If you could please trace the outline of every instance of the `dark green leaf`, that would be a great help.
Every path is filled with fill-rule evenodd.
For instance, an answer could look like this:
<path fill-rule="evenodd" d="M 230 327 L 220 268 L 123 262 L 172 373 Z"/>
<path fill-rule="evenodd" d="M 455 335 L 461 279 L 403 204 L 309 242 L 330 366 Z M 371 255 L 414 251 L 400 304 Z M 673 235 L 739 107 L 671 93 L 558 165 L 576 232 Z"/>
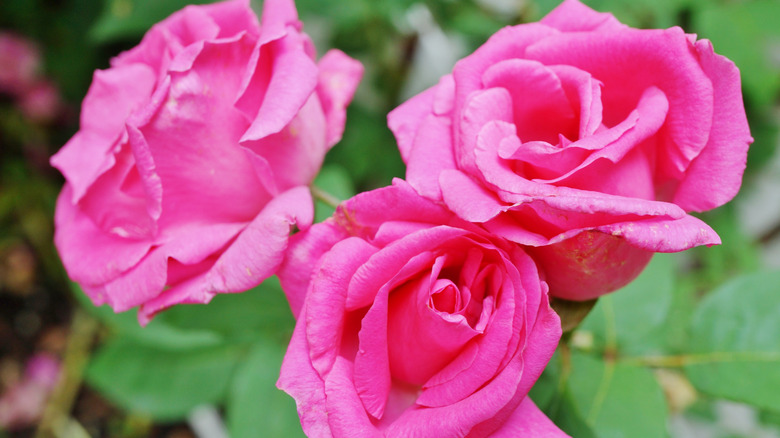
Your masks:
<path fill-rule="evenodd" d="M 708 295 L 696 310 L 691 325 L 691 355 L 685 359 L 685 372 L 698 390 L 713 396 L 731 399 L 780 412 L 780 350 L 780 272 L 762 272 L 756 274 L 739 277 Z"/>

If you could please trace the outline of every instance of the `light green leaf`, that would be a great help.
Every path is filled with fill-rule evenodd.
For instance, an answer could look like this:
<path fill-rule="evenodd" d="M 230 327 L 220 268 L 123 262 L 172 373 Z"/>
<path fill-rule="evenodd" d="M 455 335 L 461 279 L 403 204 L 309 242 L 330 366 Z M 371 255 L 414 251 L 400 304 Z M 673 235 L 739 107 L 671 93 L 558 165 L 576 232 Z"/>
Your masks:
<path fill-rule="evenodd" d="M 320 172 L 313 183 L 314 186 L 332 196 L 339 201 L 345 200 L 355 195 L 355 189 L 346 170 L 343 167 L 333 164 L 323 166 Z M 315 202 L 315 222 L 322 222 L 333 214 L 335 209 L 331 206 L 318 199 Z"/>
<path fill-rule="evenodd" d="M 744 87 L 755 103 L 768 104 L 774 101 L 780 87 L 780 67 L 777 62 L 777 53 L 780 46 L 780 31 L 777 25 L 777 19 L 780 15 L 780 3 L 775 0 L 757 0 L 737 3 L 709 2 L 702 4 L 693 16 L 693 28 L 688 31 L 699 31 L 700 37 L 711 39 L 717 53 L 730 58 L 740 69 Z"/>
<path fill-rule="evenodd" d="M 275 387 L 285 349 L 282 345 L 265 340 L 256 344 L 236 372 L 227 401 L 227 423 L 232 438 L 253 438 L 258 436 L 281 437 L 304 437 L 294 400 L 282 391 Z"/>
<path fill-rule="evenodd" d="M 596 341 L 602 348 L 610 339 L 622 354 L 636 354 L 649 351 L 656 351 L 658 347 L 653 343 L 661 338 L 656 335 L 658 330 L 663 327 L 670 309 L 675 281 L 674 255 L 657 254 L 640 276 L 623 288 L 613 293 L 601 297 L 592 311 L 580 326 L 579 331 L 592 333 Z"/>
<path fill-rule="evenodd" d="M 763 272 L 737 278 L 714 291 L 704 299 L 696 310 L 691 325 L 690 355 L 685 356 L 685 372 L 698 390 L 715 397 L 721 397 L 743 402 L 780 413 L 780 320 L 780 272 Z"/>
<path fill-rule="evenodd" d="M 244 354 L 242 349 L 229 346 L 203 348 L 181 351 L 154 348 L 123 339 L 116 339 L 102 346 L 93 357 L 86 371 L 86 381 L 123 409 L 147 415 L 157 420 L 163 421 L 183 419 L 196 405 L 220 403 L 226 394 L 235 365 Z"/>
<path fill-rule="evenodd" d="M 568 385 L 575 406 L 582 414 L 587 424 L 592 427 L 599 438 L 616 438 L 620 437 L 641 438 L 656 438 L 668 436 L 666 426 L 667 408 L 662 389 L 651 372 L 646 368 L 611 362 L 606 362 L 596 357 L 574 352 L 571 357 L 571 373 L 568 380 Z"/>

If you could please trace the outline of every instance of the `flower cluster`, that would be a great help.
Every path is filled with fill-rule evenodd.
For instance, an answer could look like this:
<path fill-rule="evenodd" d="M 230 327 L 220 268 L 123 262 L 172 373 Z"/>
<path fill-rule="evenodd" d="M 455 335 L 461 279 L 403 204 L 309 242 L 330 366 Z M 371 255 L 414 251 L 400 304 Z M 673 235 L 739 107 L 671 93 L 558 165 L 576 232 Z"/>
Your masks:
<path fill-rule="evenodd" d="M 655 252 L 673 252 L 720 242 L 712 228 L 688 213 L 712 209 L 730 200 L 740 188 L 750 136 L 741 97 L 739 71 L 729 60 L 714 53 L 711 44 L 677 29 L 635 30 L 574 0 L 566 0 L 540 22 L 503 28 L 432 87 L 393 110 L 387 118 L 407 168 L 406 179 L 342 202 L 332 217 L 312 227 L 312 201 L 308 188 L 329 148 L 339 140 L 345 123 L 345 111 L 363 71 L 360 64 L 338 51 L 330 51 L 318 62 L 291 0 L 265 0 L 261 23 L 243 0 L 186 8 L 154 27 L 135 48 L 115 58 L 108 70 L 98 71 L 82 107 L 81 129 L 51 161 L 68 180 L 57 203 L 55 240 L 68 273 L 97 304 L 107 303 L 119 311 L 138 306 L 142 323 L 171 304 L 206 302 L 216 293 L 242 291 L 277 273 L 297 322 L 277 385 L 296 399 L 304 431 L 312 437 L 373 436 L 565 436 L 526 396 L 556 350 L 562 323 L 550 305 L 550 297 L 586 301 L 622 287 L 638 275 Z"/>

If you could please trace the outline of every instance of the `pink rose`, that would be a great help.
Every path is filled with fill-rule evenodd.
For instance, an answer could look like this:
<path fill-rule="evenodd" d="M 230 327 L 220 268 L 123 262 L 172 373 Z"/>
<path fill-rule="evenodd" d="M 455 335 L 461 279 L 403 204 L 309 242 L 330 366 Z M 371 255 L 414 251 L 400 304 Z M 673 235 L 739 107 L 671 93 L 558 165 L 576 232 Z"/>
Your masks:
<path fill-rule="evenodd" d="M 349 103 L 362 73 L 361 65 L 337 50 L 327 53 L 317 65 L 311 40 L 302 32 L 292 0 L 265 0 L 262 25 L 244 0 L 236 0 L 211 5 L 186 7 L 152 28 L 137 47 L 114 58 L 108 70 L 97 71 L 82 108 L 80 131 L 50 160 L 68 180 L 57 202 L 55 242 L 69 274 L 97 304 L 107 303 L 119 312 L 140 305 L 139 319 L 143 322 L 162 309 L 178 303 L 205 303 L 216 293 L 246 291 L 274 273 L 281 262 L 293 224 L 305 229 L 312 221 L 312 201 L 307 186 L 318 171 L 327 150 L 340 139 L 345 121 L 345 106 Z"/>
<path fill-rule="evenodd" d="M 401 436 L 434 437 L 467 436 L 471 437 L 564 436 L 526 395 L 550 359 L 561 335 L 560 320 L 548 305 L 547 286 L 539 278 L 534 262 L 517 246 L 455 217 L 447 210 L 417 195 L 409 185 L 399 179 L 395 185 L 358 195 L 342 204 L 332 218 L 292 238 L 289 254 L 278 274 L 298 321 L 281 370 L 278 386 L 296 399 L 304 431 L 311 437 L 359 437 Z"/>
<path fill-rule="evenodd" d="M 421 195 L 444 203 L 459 216 L 515 242 L 535 248 L 529 250 L 546 273 L 552 295 L 575 300 L 588 299 L 619 288 L 639 274 L 654 252 L 672 252 L 721 242 L 712 229 L 686 212 L 710 210 L 730 200 L 740 187 L 750 135 L 741 97 L 739 71 L 730 60 L 715 54 L 709 41 L 685 34 L 681 29 L 639 30 L 620 24 L 612 15 L 595 12 L 576 0 L 567 0 L 540 22 L 503 28 L 475 52 L 457 63 L 452 74 L 441 78 L 440 83 L 403 104 L 389 115 L 389 124 L 397 138 L 401 154 L 407 165 L 407 179 Z"/>

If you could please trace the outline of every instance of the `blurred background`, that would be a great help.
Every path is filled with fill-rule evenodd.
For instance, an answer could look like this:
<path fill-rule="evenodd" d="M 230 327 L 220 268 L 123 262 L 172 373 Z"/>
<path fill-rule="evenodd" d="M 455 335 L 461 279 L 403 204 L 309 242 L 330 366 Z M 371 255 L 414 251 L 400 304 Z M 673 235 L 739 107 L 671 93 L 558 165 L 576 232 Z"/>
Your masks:
<path fill-rule="evenodd" d="M 300 436 L 292 400 L 272 388 L 293 322 L 277 284 L 270 281 L 258 288 L 272 291 L 217 297 L 209 308 L 190 306 L 164 313 L 145 329 L 138 328 L 133 312 L 116 316 L 107 308 L 95 309 L 67 279 L 52 243 L 54 203 L 64 180 L 47 161 L 77 130 L 80 105 L 96 69 L 108 68 L 109 58 L 137 44 L 151 25 L 194 0 L 1 0 L 0 5 L 0 437 L 157 437 Z M 660 257 L 635 288 L 664 289 L 661 309 L 643 338 L 643 352 L 680 352 L 686 348 L 687 327 L 698 301 L 736 276 L 780 269 L 780 156 L 776 153 L 780 120 L 780 0 L 584 0 L 590 7 L 615 14 L 623 23 L 642 28 L 679 26 L 713 42 L 716 51 L 732 59 L 741 68 L 745 101 L 755 143 L 751 147 L 743 189 L 734 201 L 702 217 L 723 237 L 723 246 Z M 297 0 L 300 16 L 321 54 L 333 46 L 362 61 L 367 71 L 349 112 L 344 140 L 330 152 L 317 184 L 341 198 L 390 183 L 393 177 L 403 177 L 404 169 L 385 119 L 388 111 L 448 73 L 457 59 L 467 55 L 503 26 L 538 20 L 558 4 L 557 0 L 339 0 Z M 683 373 L 660 366 L 652 374 L 662 393 L 664 432 L 676 437 L 780 437 L 780 411 L 723 400 L 734 397 L 692 386 Z M 573 346 L 587 352 L 598 347 L 600 328 L 595 315 L 573 336 Z M 638 434 L 607 433 L 594 417 L 587 419 L 596 436 L 643 436 Z M 318 204 L 317 218 L 327 217 L 332 210 Z M 615 298 L 613 307 L 638 305 Z M 252 3 L 259 15 L 261 2 Z"/>

